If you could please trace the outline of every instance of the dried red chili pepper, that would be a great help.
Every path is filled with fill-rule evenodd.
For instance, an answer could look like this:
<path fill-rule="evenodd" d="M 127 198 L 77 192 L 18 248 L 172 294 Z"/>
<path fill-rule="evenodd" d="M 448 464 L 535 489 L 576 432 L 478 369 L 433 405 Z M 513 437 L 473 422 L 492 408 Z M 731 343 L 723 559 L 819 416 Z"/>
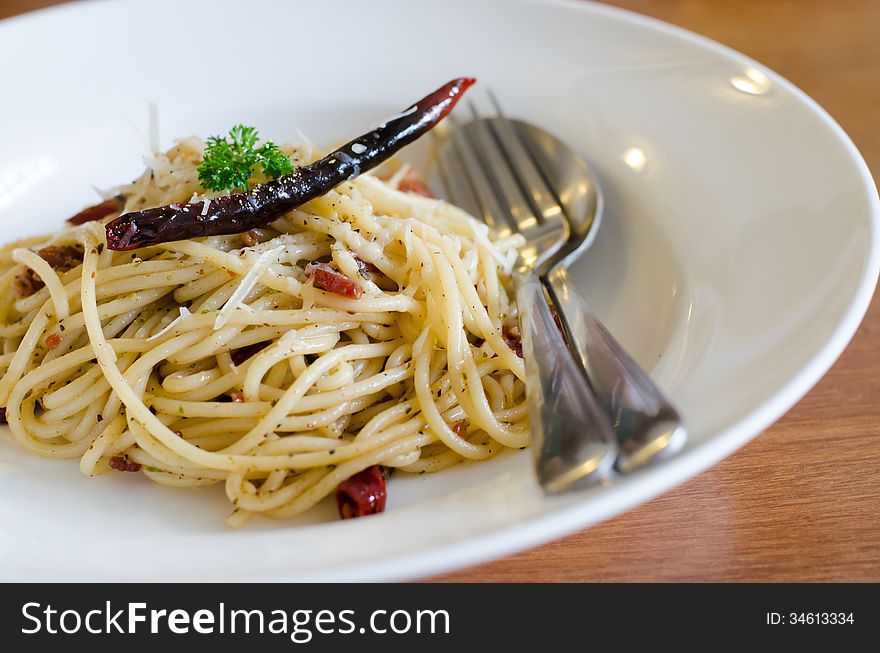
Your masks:
<path fill-rule="evenodd" d="M 286 212 L 310 200 L 323 195 L 336 186 L 382 163 L 400 149 L 428 131 L 450 112 L 463 92 L 476 81 L 472 78 L 460 78 L 449 82 L 374 130 L 359 137 L 316 162 L 254 188 L 250 192 L 234 194 L 212 200 L 205 215 L 203 202 L 170 205 L 122 215 L 106 224 L 107 244 L 111 250 L 126 250 L 195 237 L 241 233 L 270 223 Z"/>
<path fill-rule="evenodd" d="M 345 519 L 383 512 L 385 507 L 386 499 L 386 486 L 385 477 L 380 466 L 374 465 L 354 475 L 338 485 L 336 493 L 337 505 L 341 519 Z"/>

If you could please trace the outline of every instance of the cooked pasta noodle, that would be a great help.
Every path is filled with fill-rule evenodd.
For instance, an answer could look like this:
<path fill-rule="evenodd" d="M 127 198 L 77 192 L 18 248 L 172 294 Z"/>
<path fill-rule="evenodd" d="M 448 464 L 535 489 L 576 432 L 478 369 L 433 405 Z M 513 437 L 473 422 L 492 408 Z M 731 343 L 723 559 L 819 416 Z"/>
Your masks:
<path fill-rule="evenodd" d="M 481 461 L 506 448 L 525 447 L 529 440 L 522 362 L 502 335 L 502 323 L 516 314 L 505 288 L 520 242 L 514 237 L 494 241 L 485 226 L 446 202 L 399 191 L 377 177 L 364 175 L 288 213 L 268 227 L 246 234 L 167 243 L 131 252 L 107 250 L 102 221 L 67 228 L 45 238 L 31 238 L 0 248 L 0 340 L 0 399 L 16 442 L 45 457 L 78 458 L 83 474 L 94 475 L 122 466 L 168 486 L 223 484 L 234 509 L 228 523 L 238 527 L 255 513 L 282 519 L 310 508 L 353 474 L 377 464 L 410 472 L 433 472 L 462 460 Z M 200 193 L 196 171 L 204 147 L 199 139 L 185 139 L 168 152 L 151 157 L 146 174 L 122 189 L 127 211 L 187 200 Z M 357 299 L 317 288 L 307 268 L 318 261 L 357 283 L 364 290 Z M 81 248 L 82 262 L 67 271 L 54 270 L 37 252 L 46 247 Z M 45 284 L 27 297 L 13 292 L 15 282 L 29 268 Z M 297 164 L 313 159 L 309 147 L 284 148 Z"/>

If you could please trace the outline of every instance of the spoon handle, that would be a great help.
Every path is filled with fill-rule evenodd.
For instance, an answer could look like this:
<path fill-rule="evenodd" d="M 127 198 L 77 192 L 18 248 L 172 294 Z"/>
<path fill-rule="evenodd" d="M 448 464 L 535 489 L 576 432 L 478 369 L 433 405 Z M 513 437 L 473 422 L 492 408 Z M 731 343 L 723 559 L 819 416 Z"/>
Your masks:
<path fill-rule="evenodd" d="M 533 270 L 529 269 L 513 274 L 522 335 L 523 355 L 526 371 L 526 392 L 530 415 L 538 480 L 545 491 L 551 494 L 585 487 L 594 483 L 611 470 L 617 449 L 611 425 L 596 400 L 576 359 L 568 349 L 550 311 L 542 284 Z"/>
<path fill-rule="evenodd" d="M 669 457 L 681 450 L 687 438 L 686 430 L 678 413 L 657 386 L 626 352 L 591 310 L 586 301 L 570 281 L 566 268 L 558 265 L 545 278 L 551 300 L 557 307 L 572 350 L 582 363 L 588 381 L 605 413 L 610 419 L 615 432 L 619 449 L 615 467 L 620 472 L 627 473 L 652 461 Z"/>

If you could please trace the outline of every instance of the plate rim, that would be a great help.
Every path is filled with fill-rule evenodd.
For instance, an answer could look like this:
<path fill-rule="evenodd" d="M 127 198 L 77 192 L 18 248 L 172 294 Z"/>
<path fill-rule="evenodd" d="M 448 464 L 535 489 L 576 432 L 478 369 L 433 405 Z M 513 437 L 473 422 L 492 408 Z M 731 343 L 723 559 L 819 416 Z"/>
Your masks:
<path fill-rule="evenodd" d="M 394 581 L 429 577 L 472 566 L 555 540 L 630 510 L 694 478 L 749 442 L 788 411 L 813 388 L 830 369 L 850 343 L 870 306 L 880 274 L 880 199 L 875 181 L 865 160 L 852 140 L 835 119 L 815 100 L 792 82 L 762 63 L 722 43 L 684 28 L 630 10 L 586 0 L 516 0 L 520 3 L 572 10 L 608 17 L 694 44 L 724 58 L 758 70 L 784 89 L 827 128 L 855 166 L 870 211 L 864 226 L 869 243 L 860 278 L 847 307 L 828 339 L 784 385 L 755 408 L 707 441 L 644 473 L 618 489 L 616 501 L 581 502 L 464 540 L 422 549 L 389 558 L 305 572 L 275 571 L 270 578 L 265 572 L 243 574 L 244 578 L 262 581 Z M 50 6 L 3 19 L 0 23 L 0 33 L 10 29 L 28 29 L 28 25 L 55 14 L 81 11 L 110 5 L 102 0 L 77 0 L 66 4 Z M 124 0 L 125 4 L 140 3 L 144 0 Z"/>

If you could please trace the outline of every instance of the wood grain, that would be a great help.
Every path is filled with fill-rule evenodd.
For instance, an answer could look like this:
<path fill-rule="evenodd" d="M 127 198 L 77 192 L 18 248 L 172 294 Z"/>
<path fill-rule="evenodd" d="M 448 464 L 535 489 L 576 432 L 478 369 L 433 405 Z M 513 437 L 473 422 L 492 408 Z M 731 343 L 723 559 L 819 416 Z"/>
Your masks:
<path fill-rule="evenodd" d="M 497 561 L 435 579 L 445 581 L 880 581 L 880 302 L 876 298 L 853 341 L 829 374 L 785 417 L 736 454 L 673 491 L 626 514 L 568 538 Z M 880 169 L 880 2 L 869 0 L 614 0 L 607 3 L 630 9 L 688 28 L 730 46 L 771 67 L 813 96 L 837 119 L 859 147 L 876 178 Z M 54 4 L 52 0 L 5 0 L 0 6 L 0 18 Z"/>

